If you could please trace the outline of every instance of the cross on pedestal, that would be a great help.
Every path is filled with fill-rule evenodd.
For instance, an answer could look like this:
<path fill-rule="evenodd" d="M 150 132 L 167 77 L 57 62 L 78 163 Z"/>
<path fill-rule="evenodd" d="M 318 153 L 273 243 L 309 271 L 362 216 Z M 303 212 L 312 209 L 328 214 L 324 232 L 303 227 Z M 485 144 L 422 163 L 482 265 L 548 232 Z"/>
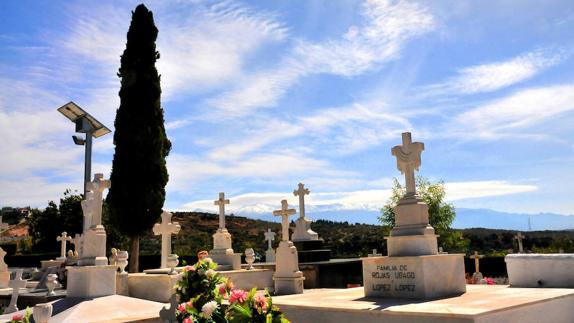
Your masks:
<path fill-rule="evenodd" d="M 219 207 L 219 229 L 222 230 L 226 228 L 225 223 L 225 204 L 230 204 L 230 203 L 229 199 L 225 199 L 225 195 L 224 192 L 220 192 L 219 195 L 219 199 L 214 201 L 214 205 L 218 205 Z"/>
<path fill-rule="evenodd" d="M 94 176 L 94 180 L 86 183 L 86 190 L 91 192 L 91 198 L 93 198 L 93 209 L 91 221 L 91 226 L 101 225 L 102 205 L 102 194 L 105 189 L 109 189 L 111 186 L 110 180 L 103 180 L 103 173 L 95 173 Z"/>
<path fill-rule="evenodd" d="M 72 241 L 72 238 L 67 235 L 67 232 L 62 232 L 61 236 L 58 236 L 56 240 L 61 242 L 61 257 L 64 258 L 66 257 L 66 245 L 68 241 Z"/>
<path fill-rule="evenodd" d="M 273 211 L 273 215 L 276 216 L 281 216 L 282 218 L 282 241 L 289 241 L 289 221 L 288 219 L 290 215 L 292 215 L 296 214 L 296 210 L 294 209 L 288 209 L 288 204 L 287 200 L 282 200 L 281 203 L 282 205 L 281 210 L 277 210 Z"/>
<path fill-rule="evenodd" d="M 299 183 L 298 185 L 298 189 L 294 190 L 293 193 L 294 195 L 299 197 L 299 217 L 301 218 L 305 218 L 305 195 L 309 195 L 310 191 L 306 188 L 305 188 L 303 183 Z"/>
<path fill-rule="evenodd" d="M 8 282 L 8 286 L 12 288 L 12 293 L 11 300 L 9 306 L 5 309 L 4 314 L 14 313 L 18 311 L 17 304 L 17 300 L 19 296 L 19 288 L 26 288 L 27 281 L 22 279 L 23 269 L 17 269 L 15 273 L 15 279 Z"/>
<path fill-rule="evenodd" d="M 524 253 L 523 246 L 522 240 L 526 237 L 519 232 L 513 237 L 518 241 L 518 245 L 519 253 Z"/>
<path fill-rule="evenodd" d="M 176 234 L 180 231 L 181 227 L 177 222 L 171 222 L 172 213 L 165 211 L 163 211 L 161 215 L 162 220 L 161 224 L 154 224 L 153 231 L 154 235 L 161 235 L 162 237 L 161 265 L 161 268 L 168 268 L 167 262 L 168 256 L 171 252 L 171 235 Z"/>
<path fill-rule="evenodd" d="M 275 239 L 275 232 L 271 231 L 271 230 L 269 227 L 268 229 L 264 234 L 266 242 L 267 240 L 268 242 L 268 250 L 272 250 L 272 243 Z"/>
<path fill-rule="evenodd" d="M 479 255 L 477 251 L 474 251 L 474 254 L 470 256 L 470 259 L 474 259 L 475 263 L 475 273 L 480 273 L 479 266 L 479 259 L 483 258 L 485 256 L 483 255 Z"/>
<path fill-rule="evenodd" d="M 402 133 L 402 146 L 398 145 L 392 148 L 392 153 L 397 159 L 397 167 L 400 172 L 405 175 L 406 197 L 412 197 L 416 195 L 415 180 L 415 170 L 418 170 L 421 164 L 421 154 L 424 149 L 424 144 L 420 142 L 412 142 L 410 132 Z"/>

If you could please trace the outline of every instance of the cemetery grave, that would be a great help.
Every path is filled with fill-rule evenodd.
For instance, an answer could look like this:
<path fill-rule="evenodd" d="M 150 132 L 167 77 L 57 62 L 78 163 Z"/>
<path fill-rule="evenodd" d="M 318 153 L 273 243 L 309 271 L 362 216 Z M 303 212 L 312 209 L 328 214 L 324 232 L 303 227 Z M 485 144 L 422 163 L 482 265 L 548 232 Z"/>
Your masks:
<path fill-rule="evenodd" d="M 401 132 L 401 144 L 385 148 L 387 157 L 403 177 L 405 185 L 393 188 L 397 203 L 384 204 L 387 211 L 392 211 L 392 225 L 365 227 L 376 232 L 381 243 L 360 245 L 361 251 L 340 258 L 332 239 L 307 214 L 315 198 L 336 193 L 315 191 L 314 177 L 288 180 L 298 184 L 293 191 L 274 193 L 274 204 L 264 212 L 276 222 L 263 222 L 259 228 L 238 225 L 233 209 L 238 203 L 238 191 L 212 185 L 213 195 L 207 201 L 207 212 L 216 213 L 217 223 L 208 224 L 209 230 L 199 234 L 192 254 L 182 254 L 174 243 L 191 231 L 197 230 L 199 216 L 183 221 L 180 212 L 171 212 L 164 204 L 168 179 L 166 159 L 173 145 L 167 136 L 161 102 L 160 75 L 154 65 L 160 54 L 156 51 L 157 28 L 151 11 L 141 4 L 134 11 L 118 75 L 121 80 L 121 106 L 117 111 L 113 144 L 116 148 L 110 178 L 99 172 L 92 173 L 92 141 L 112 131 L 72 101 L 57 110 L 75 124 L 75 131 L 86 135 L 82 138 L 73 135 L 74 144 L 84 146 L 84 173 L 83 194 L 76 205 L 81 209 L 81 222 L 53 221 L 58 230 L 46 238 L 31 232 L 32 238 L 56 244 L 60 251 L 51 258 L 44 252 L 35 267 L 6 264 L 7 252 L 0 247 L 0 322 L 182 322 L 230 323 L 263 322 L 283 323 L 374 322 L 553 322 L 574 322 L 574 253 L 565 253 L 562 244 L 558 253 L 537 253 L 527 241 L 536 233 L 509 232 L 497 233 L 497 243 L 505 239 L 517 245 L 514 249 L 485 253 L 483 249 L 450 241 L 451 245 L 464 245 L 469 253 L 448 249 L 446 240 L 440 240 L 441 224 L 448 228 L 453 218 L 446 225 L 433 221 L 437 206 L 425 199 L 416 174 L 424 170 L 423 153 L 427 148 L 444 154 L 431 140 L 429 145 L 413 140 L 411 132 Z M 373 36 L 354 25 L 344 36 L 360 52 L 364 38 Z M 159 255 L 159 263 L 142 270 L 139 260 L 151 255 L 140 254 L 140 244 L 148 251 L 152 245 L 153 255 Z M 500 253 L 499 262 L 505 261 L 496 278 L 486 269 L 493 253 Z M 257 231 L 257 242 L 237 243 L 249 230 Z M 303 133 L 316 120 L 299 119 Z M 12 229 L 0 216 L 0 234 Z M 19 220 L 18 226 L 29 223 L 32 232 L 35 218 Z M 381 169 L 378 174 L 370 174 L 371 179 L 382 178 L 389 170 Z M 206 16 L 219 14 L 218 4 L 208 10 Z M 298 208 L 289 205 L 289 199 L 297 198 Z M 75 225 L 80 229 L 78 233 L 66 229 Z M 402 128 L 412 128 L 407 122 L 399 122 Z M 50 202 L 55 212 L 65 212 Z M 463 241 L 463 234 L 450 236 Z M 224 12 L 223 17 L 238 15 Z"/>

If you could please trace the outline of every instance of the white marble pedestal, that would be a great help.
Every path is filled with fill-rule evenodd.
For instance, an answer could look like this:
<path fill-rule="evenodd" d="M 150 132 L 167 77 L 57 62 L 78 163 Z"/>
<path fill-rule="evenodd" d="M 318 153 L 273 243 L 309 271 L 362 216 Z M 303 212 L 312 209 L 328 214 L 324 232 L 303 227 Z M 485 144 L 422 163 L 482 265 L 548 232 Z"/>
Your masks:
<path fill-rule="evenodd" d="M 182 274 L 171 275 L 165 274 L 152 274 L 134 273 L 128 275 L 128 282 L 129 296 L 158 302 L 166 303 L 170 301 L 170 299 L 174 292 L 174 288 L 176 284 L 181 278 Z"/>
<path fill-rule="evenodd" d="M 106 266 L 71 266 L 67 267 L 68 272 L 67 281 L 67 296 L 69 297 L 92 298 L 117 294 L 116 293 L 116 276 L 117 266 L 108 265 Z"/>
<path fill-rule="evenodd" d="M 299 270 L 298 255 L 296 248 L 291 241 L 281 241 L 276 251 L 276 271 L 273 277 L 275 288 L 275 295 L 298 294 L 303 293 L 303 289 L 304 278 L 303 273 Z"/>
<path fill-rule="evenodd" d="M 108 260 L 106 256 L 106 240 L 107 236 L 104 227 L 101 225 L 96 225 L 88 229 L 81 237 L 82 250 L 78 264 L 80 266 L 105 266 L 108 264 Z"/>
<path fill-rule="evenodd" d="M 425 299 L 429 299 L 463 294 L 466 290 L 463 254 L 442 254 L 438 255 L 403 257 L 372 257 L 362 258 L 363 266 L 364 291 L 366 297 Z"/>
<path fill-rule="evenodd" d="M 213 236 L 214 249 L 209 251 L 209 257 L 216 263 L 224 268 L 230 268 L 233 270 L 237 270 L 241 269 L 241 254 L 234 252 L 231 246 L 231 234 L 225 229 L 218 229 Z"/>

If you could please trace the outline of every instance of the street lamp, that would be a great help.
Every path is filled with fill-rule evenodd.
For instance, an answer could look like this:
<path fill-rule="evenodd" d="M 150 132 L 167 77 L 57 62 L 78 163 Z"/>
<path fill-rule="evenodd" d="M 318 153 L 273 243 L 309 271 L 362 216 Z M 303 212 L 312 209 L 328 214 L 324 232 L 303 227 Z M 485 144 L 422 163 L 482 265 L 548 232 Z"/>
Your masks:
<path fill-rule="evenodd" d="M 85 145 L 85 158 L 84 181 L 84 199 L 86 199 L 86 185 L 91 179 L 91 164 L 92 142 L 92 138 L 97 138 L 102 136 L 111 132 L 108 128 L 78 106 L 74 102 L 70 101 L 70 102 L 57 109 L 61 113 L 71 121 L 75 123 L 76 133 L 85 133 L 85 140 L 77 136 L 72 136 L 73 140 L 76 145 Z"/>

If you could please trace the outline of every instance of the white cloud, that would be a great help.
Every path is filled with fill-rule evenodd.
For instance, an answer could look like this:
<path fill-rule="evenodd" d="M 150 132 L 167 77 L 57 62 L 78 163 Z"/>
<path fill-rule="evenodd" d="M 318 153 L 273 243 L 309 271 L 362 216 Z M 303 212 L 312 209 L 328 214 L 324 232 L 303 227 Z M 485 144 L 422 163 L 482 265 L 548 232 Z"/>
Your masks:
<path fill-rule="evenodd" d="M 294 120 L 288 121 L 277 119 L 269 119 L 250 121 L 252 124 L 243 136 L 238 139 L 236 134 L 234 134 L 232 143 L 218 146 L 209 153 L 209 157 L 218 160 L 236 160 L 251 152 L 267 147 L 275 143 L 279 145 L 285 145 L 286 140 L 300 137 L 305 138 L 299 146 L 308 148 L 312 152 L 316 146 L 325 151 L 338 154 L 348 154 L 375 146 L 385 139 L 400 137 L 400 132 L 413 127 L 407 119 L 389 112 L 382 102 L 371 102 L 362 104 L 358 103 L 347 106 L 320 110 L 312 115 L 294 118 Z"/>
<path fill-rule="evenodd" d="M 29 206 L 43 208 L 47 206 L 48 202 L 52 200 L 56 202 L 62 197 L 65 190 L 79 187 L 78 183 L 66 182 L 49 182 L 45 178 L 34 176 L 22 177 L 16 179 L 10 180 L 0 178 L 0 200 L 3 206 L 9 206 L 18 207 Z"/>
<path fill-rule="evenodd" d="M 396 57 L 406 42 L 412 38 L 433 30 L 434 24 L 432 15 L 424 8 L 416 4 L 404 1 L 394 2 L 383 0 L 369 0 L 364 3 L 362 14 L 366 22 L 359 27 L 354 25 L 349 28 L 351 32 L 347 32 L 338 39 L 332 39 L 320 42 L 314 42 L 296 39 L 294 48 L 281 60 L 276 68 L 253 74 L 241 81 L 242 85 L 208 101 L 211 105 L 224 111 L 226 116 L 239 116 L 247 114 L 252 110 L 257 108 L 274 106 L 290 87 L 296 84 L 298 80 L 304 76 L 321 73 L 331 74 L 346 77 L 356 76 L 379 67 L 384 63 Z"/>
<path fill-rule="evenodd" d="M 458 75 L 442 83 L 428 86 L 423 89 L 424 95 L 451 95 L 470 94 L 495 91 L 524 81 L 561 62 L 564 58 L 566 54 L 563 50 L 555 51 L 548 49 L 543 49 L 526 53 L 505 61 L 487 63 L 464 68 L 458 71 Z"/>
<path fill-rule="evenodd" d="M 506 181 L 496 180 L 490 181 L 456 182 L 445 183 L 446 199 L 448 201 L 454 201 L 466 199 L 474 199 L 478 198 L 498 196 L 514 194 L 530 192 L 534 191 L 538 189 L 536 185 L 513 184 Z"/>
<path fill-rule="evenodd" d="M 391 189 L 365 190 L 341 192 L 312 192 L 306 199 L 306 208 L 308 212 L 352 210 L 361 210 L 376 211 L 381 209 L 391 195 Z M 515 184 L 499 180 L 486 181 L 454 182 L 445 184 L 447 201 L 508 195 L 528 192 L 536 190 L 537 186 L 529 185 Z M 245 213 L 269 213 L 279 208 L 281 199 L 287 199 L 291 206 L 297 206 L 298 198 L 289 193 L 269 192 L 271 193 L 249 193 L 230 197 L 231 204 L 226 208 L 231 212 L 238 214 Z M 216 212 L 212 200 L 201 200 L 185 204 L 182 209 L 186 210 Z"/>
<path fill-rule="evenodd" d="M 473 133 L 478 136 L 485 137 L 492 137 L 497 135 L 506 131 L 510 131 L 540 123 L 568 111 L 574 110 L 574 85 L 558 85 L 546 87 L 526 89 L 518 91 L 508 96 L 477 107 L 461 114 L 454 118 L 452 125 L 455 129 L 459 129 L 466 134 Z M 469 133 L 469 129 L 475 130 Z"/>
<path fill-rule="evenodd" d="M 187 155 L 177 154 L 168 156 L 168 169 L 170 176 L 170 180 L 168 184 L 168 189 L 176 191 L 184 191 L 195 182 L 202 180 L 208 177 L 223 177 L 232 179 L 243 178 L 272 178 L 276 180 L 286 177 L 302 176 L 305 174 L 324 174 L 331 175 L 335 172 L 330 171 L 327 163 L 324 161 L 306 157 L 291 151 L 275 152 L 263 154 L 257 154 L 241 160 L 221 161 L 215 161 L 208 158 L 199 158 Z"/>

